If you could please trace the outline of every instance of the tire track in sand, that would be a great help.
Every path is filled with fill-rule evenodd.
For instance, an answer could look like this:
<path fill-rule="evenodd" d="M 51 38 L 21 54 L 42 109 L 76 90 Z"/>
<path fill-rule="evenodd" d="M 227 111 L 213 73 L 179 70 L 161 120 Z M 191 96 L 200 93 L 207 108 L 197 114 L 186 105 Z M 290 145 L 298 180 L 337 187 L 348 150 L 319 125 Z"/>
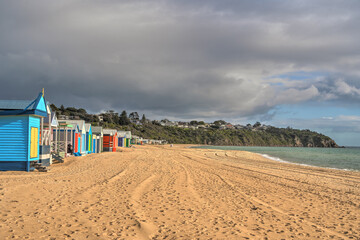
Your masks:
<path fill-rule="evenodd" d="M 301 219 L 288 212 L 281 209 L 265 202 L 255 197 L 251 196 L 249 196 L 245 193 L 237 189 L 236 185 L 234 184 L 230 181 L 224 178 L 217 174 L 213 173 L 216 176 L 230 188 L 235 191 L 237 192 L 244 197 L 247 198 L 250 203 L 254 202 L 258 204 L 266 207 L 272 209 L 272 210 L 288 217 L 296 220 L 301 222 L 301 221 L 311 226 L 319 229 L 331 235 L 337 236 L 341 239 L 350 239 L 350 238 L 343 234 L 329 229 L 325 227 L 323 227 L 317 224 L 312 222 L 305 219 Z"/>
<path fill-rule="evenodd" d="M 334 231 L 325 227 L 324 227 L 305 219 L 301 219 L 286 211 L 265 202 L 255 197 L 251 196 L 250 196 L 239 189 L 236 185 L 236 184 L 225 178 L 211 171 L 203 169 L 203 171 L 205 171 L 217 177 L 218 178 L 233 191 L 236 192 L 245 198 L 250 203 L 256 208 L 255 204 L 261 205 L 267 208 L 269 208 L 278 213 L 282 215 L 284 215 L 290 218 L 306 224 L 317 229 L 319 229 L 329 234 L 337 237 L 341 239 L 350 239 L 349 237 L 339 232 Z M 189 156 L 183 154 L 183 156 L 191 160 L 207 166 L 209 166 L 209 165 L 196 160 L 193 158 Z M 204 160 L 206 159 L 204 159 L 200 157 L 200 159 Z M 232 166 L 232 167 L 237 168 L 239 167 L 236 167 Z M 227 166 L 229 165 L 223 164 Z M 238 169 L 242 169 L 244 168 L 240 168 Z M 235 201 L 234 204 L 236 205 Z"/>
<path fill-rule="evenodd" d="M 325 186 L 312 183 L 310 183 L 286 177 L 277 176 L 277 175 L 259 171 L 254 170 L 245 168 L 244 167 L 234 166 L 222 163 L 219 169 L 225 170 L 226 171 L 230 171 L 238 174 L 240 173 L 235 170 L 246 171 L 241 173 L 242 175 L 262 181 L 271 183 L 288 188 L 295 189 L 293 190 L 303 191 L 309 194 L 315 195 L 317 196 L 324 197 L 330 200 L 334 200 L 343 203 L 345 203 L 344 201 L 335 197 L 328 196 L 324 195 L 321 195 L 317 192 L 315 192 L 311 191 L 284 183 L 278 182 L 277 181 L 265 180 L 261 177 L 253 175 L 250 173 L 254 173 L 258 175 L 265 175 L 269 177 L 274 177 L 274 178 L 286 180 L 295 183 L 303 184 L 307 186 L 314 186 L 325 190 L 322 192 L 326 192 L 329 188 Z M 195 158 L 184 155 L 183 156 L 191 160 L 201 164 L 207 167 L 211 166 L 207 163 L 205 163 L 207 160 L 201 157 L 196 156 L 196 158 L 201 160 L 196 160 Z M 358 207 L 358 205 L 354 203 L 350 203 L 348 202 L 346 203 L 354 206 L 354 207 Z M 343 193 L 339 190 L 335 189 L 331 189 L 331 190 L 336 191 L 342 194 Z M 351 194 L 356 196 L 356 193 L 350 193 L 352 192 L 346 194 Z M 247 173 L 244 172 L 249 172 Z"/>
<path fill-rule="evenodd" d="M 139 230 L 139 239 L 151 239 L 154 234 L 155 236 L 158 227 L 145 217 L 145 213 L 140 209 L 142 209 L 141 204 L 141 199 L 144 194 L 145 191 L 148 187 L 153 181 L 156 177 L 156 175 L 152 175 L 140 183 L 134 190 L 131 196 L 131 197 L 130 201 L 134 209 L 136 219 L 135 220 L 136 223 Z"/>

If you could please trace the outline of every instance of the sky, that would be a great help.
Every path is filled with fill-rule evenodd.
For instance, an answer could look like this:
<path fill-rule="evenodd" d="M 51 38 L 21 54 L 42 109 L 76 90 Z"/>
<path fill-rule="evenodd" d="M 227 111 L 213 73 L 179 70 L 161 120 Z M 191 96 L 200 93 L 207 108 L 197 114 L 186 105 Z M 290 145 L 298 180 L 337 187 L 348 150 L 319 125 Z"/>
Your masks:
<path fill-rule="evenodd" d="M 81 107 L 92 113 L 96 113 L 111 109 L 120 112 L 124 109 L 128 112 L 137 111 L 151 119 L 192 120 L 203 120 L 210 122 L 220 119 L 241 124 L 260 122 L 276 126 L 315 130 L 331 137 L 340 145 L 360 146 L 360 0 L 339 1 L 335 0 L 266 0 L 251 1 L 245 0 L 149 0 L 89 0 L 83 1 L 67 0 L 59 1 L 37 0 L 0 0 L 0 99 L 33 99 L 43 87 L 47 101 L 59 105 Z"/>

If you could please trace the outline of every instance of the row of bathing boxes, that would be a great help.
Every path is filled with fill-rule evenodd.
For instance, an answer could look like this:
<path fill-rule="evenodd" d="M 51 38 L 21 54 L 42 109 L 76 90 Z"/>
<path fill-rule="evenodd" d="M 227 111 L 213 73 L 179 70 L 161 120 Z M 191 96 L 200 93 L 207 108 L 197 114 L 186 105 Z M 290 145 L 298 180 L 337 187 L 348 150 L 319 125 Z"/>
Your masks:
<path fill-rule="evenodd" d="M 55 113 L 51 112 L 49 105 L 45 100 L 42 92 L 35 100 L 0 100 L 0 171 L 28 171 L 32 170 L 33 163 L 40 164 L 43 166 L 48 166 L 52 163 L 53 159 L 62 159 L 71 155 L 78 156 L 82 156 L 88 154 L 99 153 L 104 151 L 111 152 L 115 152 L 118 147 L 130 147 L 132 136 L 130 131 L 118 131 L 114 129 L 104 129 L 99 126 L 93 126 L 83 120 L 58 120 Z M 139 144 L 138 137 L 134 136 L 133 143 Z"/>

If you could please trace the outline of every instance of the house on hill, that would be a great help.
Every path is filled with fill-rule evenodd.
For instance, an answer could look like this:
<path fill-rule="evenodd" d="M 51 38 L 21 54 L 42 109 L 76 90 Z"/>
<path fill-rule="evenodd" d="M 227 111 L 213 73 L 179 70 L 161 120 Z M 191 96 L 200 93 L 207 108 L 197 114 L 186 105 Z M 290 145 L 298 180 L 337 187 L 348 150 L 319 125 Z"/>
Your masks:
<path fill-rule="evenodd" d="M 129 118 L 131 123 L 133 123 L 137 125 L 141 125 L 140 118 L 137 112 L 133 112 L 129 114 Z"/>

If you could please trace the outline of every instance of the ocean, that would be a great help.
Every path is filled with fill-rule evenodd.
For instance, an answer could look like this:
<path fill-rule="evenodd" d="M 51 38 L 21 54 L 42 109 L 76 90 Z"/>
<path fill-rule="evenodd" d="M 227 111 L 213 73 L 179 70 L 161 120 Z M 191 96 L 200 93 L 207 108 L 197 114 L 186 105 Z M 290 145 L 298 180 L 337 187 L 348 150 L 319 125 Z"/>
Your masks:
<path fill-rule="evenodd" d="M 267 158 L 278 161 L 314 166 L 339 169 L 345 170 L 360 171 L 360 147 L 332 148 L 312 148 L 290 147 L 251 147 L 229 146 L 202 146 L 194 148 L 214 149 L 229 150 L 234 150 L 247 151 L 257 153 Z"/>

